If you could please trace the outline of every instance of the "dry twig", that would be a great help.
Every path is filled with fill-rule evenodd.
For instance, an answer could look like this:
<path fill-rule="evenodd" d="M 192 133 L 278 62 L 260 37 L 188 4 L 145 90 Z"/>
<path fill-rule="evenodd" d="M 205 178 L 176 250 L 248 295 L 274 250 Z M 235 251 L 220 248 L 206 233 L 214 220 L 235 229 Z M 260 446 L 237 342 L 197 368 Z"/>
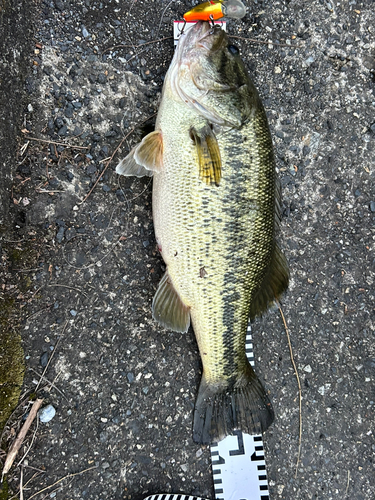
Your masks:
<path fill-rule="evenodd" d="M 26 435 L 44 400 L 45 399 L 39 398 L 34 401 L 34 402 L 29 414 L 26 420 L 17 437 L 11 446 L 6 459 L 2 473 L 2 477 L 1 479 L 3 482 L 4 475 L 8 473 L 24 440 Z"/>
<path fill-rule="evenodd" d="M 278 47 L 287 47 L 292 49 L 295 48 L 302 48 L 302 46 L 298 45 L 284 44 L 272 41 L 268 41 L 258 40 L 250 38 L 233 35 L 229 34 L 228 37 L 230 38 L 234 38 L 246 41 L 257 44 L 272 45 Z"/>
<path fill-rule="evenodd" d="M 350 481 L 350 472 L 348 469 L 347 474 L 347 482 L 345 494 L 346 496 L 348 493 Z"/>
<path fill-rule="evenodd" d="M 70 290 L 74 290 L 80 293 L 85 296 L 86 299 L 88 297 L 87 294 L 80 289 L 78 288 L 66 285 L 53 283 L 51 283 L 46 286 L 51 287 L 62 287 L 66 288 Z"/>
<path fill-rule="evenodd" d="M 31 442 L 27 450 L 24 454 L 20 461 L 18 462 L 17 466 L 20 466 L 28 454 L 33 445 L 36 433 L 38 429 L 38 418 L 36 421 L 36 427 L 33 434 Z M 23 466 L 22 464 L 22 468 L 23 470 Z"/>
<path fill-rule="evenodd" d="M 35 316 L 45 311 L 47 311 L 51 309 L 52 305 L 50 305 L 46 307 L 33 313 L 26 317 L 26 321 L 29 320 Z"/>
<path fill-rule="evenodd" d="M 77 473 L 72 473 L 65 476 L 59 479 L 59 480 L 52 484 L 46 487 L 30 496 L 28 500 L 30 500 L 41 493 L 48 490 L 61 482 L 66 479 L 82 474 L 90 470 L 97 468 L 98 467 L 95 466 L 88 468 Z"/>
<path fill-rule="evenodd" d="M 104 50 L 103 53 L 104 54 L 109 51 L 112 51 L 119 48 L 132 48 L 135 50 L 136 48 L 143 47 L 147 45 L 152 44 L 163 41 L 167 39 L 171 39 L 174 37 L 170 36 L 167 36 L 156 40 L 152 40 L 135 46 L 131 44 L 122 44 L 111 47 Z"/>
<path fill-rule="evenodd" d="M 41 139 L 33 137 L 26 137 L 27 140 L 32 140 L 49 144 L 51 144 L 59 146 L 63 146 L 68 148 L 75 149 L 86 150 L 91 148 L 88 146 L 77 146 L 62 142 L 58 142 L 54 141 Z"/>
<path fill-rule="evenodd" d="M 174 1 L 175 0 L 170 0 L 170 1 L 164 9 L 161 15 L 159 24 L 157 32 L 157 37 L 159 34 L 160 30 L 163 19 L 165 13 L 169 7 Z"/>
<path fill-rule="evenodd" d="M 27 142 L 21 147 L 20 152 L 20 156 L 24 156 L 23 155 L 25 152 L 30 142 L 29 140 L 28 142 Z"/>
<path fill-rule="evenodd" d="M 62 333 L 59 337 L 53 350 L 52 353 L 51 357 L 50 357 L 44 370 L 37 386 L 35 390 L 36 391 L 37 391 L 44 376 L 51 362 L 56 351 L 62 336 L 64 334 L 68 321 L 66 321 L 64 325 Z"/>
<path fill-rule="evenodd" d="M 38 469 L 36 469 L 28 465 L 23 465 L 23 467 L 25 467 L 33 469 L 39 472 L 34 473 L 32 477 L 23 485 L 23 489 L 25 489 L 28 484 L 32 482 L 35 478 L 39 476 L 40 474 L 45 473 L 45 471 Z M 13 499 L 17 498 L 20 493 L 20 488 L 16 493 L 16 494 L 9 498 L 9 500 L 13 500 Z"/>
<path fill-rule="evenodd" d="M 20 496 L 20 500 L 24 500 L 23 491 L 23 466 L 21 466 L 20 481 L 20 490 L 19 492 Z"/>
<path fill-rule="evenodd" d="M 138 125 L 129 131 L 128 133 L 121 141 L 109 159 L 102 172 L 100 172 L 96 181 L 90 191 L 80 203 L 77 203 L 80 205 L 84 203 L 88 198 L 91 194 L 97 185 L 104 174 L 113 158 L 124 142 L 138 127 L 145 123 L 156 115 L 156 113 L 155 113 L 144 120 Z"/>
<path fill-rule="evenodd" d="M 294 360 L 293 352 L 290 337 L 289 332 L 285 318 L 279 302 L 277 300 L 276 303 L 279 309 L 284 325 L 287 337 L 290 354 L 291 360 L 295 374 L 298 386 L 299 396 L 299 440 L 297 460 L 296 463 L 295 478 L 297 477 L 298 467 L 300 459 L 301 452 L 302 432 L 302 393 L 300 379 L 298 373 L 296 364 Z"/>
<path fill-rule="evenodd" d="M 45 380 L 48 385 L 48 386 L 52 387 L 63 396 L 66 400 L 67 401 L 69 401 L 62 391 L 52 382 L 49 380 L 43 375 L 39 373 L 31 367 L 28 368 L 35 373 L 37 375 L 44 380 Z"/>

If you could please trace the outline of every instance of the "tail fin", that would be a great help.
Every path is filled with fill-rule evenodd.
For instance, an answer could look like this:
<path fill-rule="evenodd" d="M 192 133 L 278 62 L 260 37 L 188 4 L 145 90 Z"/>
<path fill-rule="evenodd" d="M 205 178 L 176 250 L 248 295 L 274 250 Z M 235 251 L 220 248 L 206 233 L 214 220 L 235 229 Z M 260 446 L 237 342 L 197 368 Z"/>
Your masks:
<path fill-rule="evenodd" d="M 203 374 L 195 405 L 193 431 L 193 438 L 196 443 L 207 444 L 221 440 L 235 429 L 239 429 L 249 434 L 259 434 L 263 432 L 270 426 L 274 419 L 274 413 L 269 399 L 260 381 L 249 364 L 247 372 L 233 383 L 229 384 L 209 384 Z"/>

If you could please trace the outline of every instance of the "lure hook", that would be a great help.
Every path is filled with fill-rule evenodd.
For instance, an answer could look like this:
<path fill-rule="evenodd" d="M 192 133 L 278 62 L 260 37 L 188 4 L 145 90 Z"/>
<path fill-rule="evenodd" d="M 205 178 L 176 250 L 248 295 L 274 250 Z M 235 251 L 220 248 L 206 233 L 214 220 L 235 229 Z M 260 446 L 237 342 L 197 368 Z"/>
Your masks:
<path fill-rule="evenodd" d="M 184 18 L 184 23 L 180 31 L 180 27 L 179 29 L 180 34 L 181 36 L 184 32 L 185 27 L 186 27 L 187 22 Z"/>

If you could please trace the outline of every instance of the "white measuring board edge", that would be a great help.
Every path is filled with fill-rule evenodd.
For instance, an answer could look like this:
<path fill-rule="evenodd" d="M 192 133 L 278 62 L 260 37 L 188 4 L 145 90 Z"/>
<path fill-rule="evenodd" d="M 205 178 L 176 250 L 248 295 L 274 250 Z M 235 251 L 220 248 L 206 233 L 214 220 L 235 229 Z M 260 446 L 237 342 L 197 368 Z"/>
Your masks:
<path fill-rule="evenodd" d="M 174 21 L 173 24 L 174 46 L 176 46 L 183 30 L 185 34 L 190 28 L 196 24 L 195 22 L 190 22 L 178 21 Z M 226 30 L 226 22 L 224 21 L 215 21 L 215 24 L 220 25 L 225 32 Z"/>

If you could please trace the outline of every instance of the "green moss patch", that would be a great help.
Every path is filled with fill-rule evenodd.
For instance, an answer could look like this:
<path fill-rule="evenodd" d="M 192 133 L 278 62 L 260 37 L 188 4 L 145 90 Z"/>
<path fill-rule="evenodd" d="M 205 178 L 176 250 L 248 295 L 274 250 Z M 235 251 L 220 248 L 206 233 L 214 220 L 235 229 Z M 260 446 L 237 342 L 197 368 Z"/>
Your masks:
<path fill-rule="evenodd" d="M 0 433 L 13 410 L 16 406 L 20 395 L 24 374 L 25 367 L 24 362 L 24 355 L 20 336 L 17 332 L 12 333 L 5 331 L 3 325 L 0 326 Z"/>

